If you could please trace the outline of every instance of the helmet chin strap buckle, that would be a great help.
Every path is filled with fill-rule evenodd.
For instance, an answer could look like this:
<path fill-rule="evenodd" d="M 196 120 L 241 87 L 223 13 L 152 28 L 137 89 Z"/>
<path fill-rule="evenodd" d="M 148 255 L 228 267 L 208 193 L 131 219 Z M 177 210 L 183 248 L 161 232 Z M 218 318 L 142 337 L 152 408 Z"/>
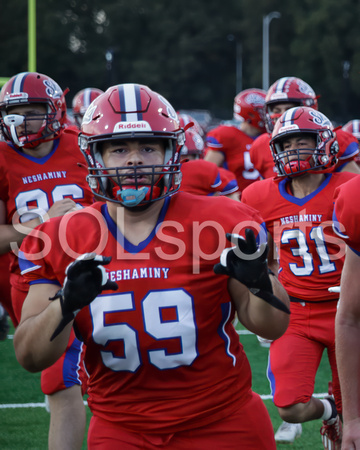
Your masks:
<path fill-rule="evenodd" d="M 129 188 L 130 189 L 118 190 L 117 193 L 117 197 L 122 199 L 123 205 L 129 207 L 133 207 L 139 205 L 145 198 L 149 190 L 149 188 L 145 186 L 144 186 L 138 190 Z"/>

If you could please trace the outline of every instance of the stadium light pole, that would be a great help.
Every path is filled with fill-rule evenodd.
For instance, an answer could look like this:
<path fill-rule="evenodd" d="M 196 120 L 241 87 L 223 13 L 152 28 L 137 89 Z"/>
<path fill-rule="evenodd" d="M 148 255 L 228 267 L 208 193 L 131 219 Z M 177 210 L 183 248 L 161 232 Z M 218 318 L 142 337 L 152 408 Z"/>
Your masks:
<path fill-rule="evenodd" d="M 263 17 L 263 81 L 262 86 L 263 84 L 263 90 L 267 91 L 269 87 L 269 33 L 270 23 L 272 19 L 281 17 L 281 13 L 274 11 Z"/>
<path fill-rule="evenodd" d="M 235 95 L 237 95 L 241 90 L 242 92 L 242 82 L 243 78 L 242 69 L 242 43 L 238 40 L 236 36 L 232 34 L 228 34 L 226 39 L 230 42 L 234 42 L 235 44 L 235 49 L 236 71 L 236 80 L 235 91 L 236 89 Z"/>

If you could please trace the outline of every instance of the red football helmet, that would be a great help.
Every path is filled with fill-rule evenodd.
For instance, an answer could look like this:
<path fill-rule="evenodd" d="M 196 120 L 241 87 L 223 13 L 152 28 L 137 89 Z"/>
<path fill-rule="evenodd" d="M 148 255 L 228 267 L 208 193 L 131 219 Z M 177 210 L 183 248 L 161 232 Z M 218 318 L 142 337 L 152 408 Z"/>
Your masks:
<path fill-rule="evenodd" d="M 181 128 L 185 128 L 185 126 L 192 122 L 194 124 L 190 129 L 195 131 L 196 132 L 202 137 L 203 137 L 205 133 L 203 128 L 201 126 L 197 120 L 190 115 L 189 114 L 181 113 L 177 112 Z"/>
<path fill-rule="evenodd" d="M 81 129 L 81 122 L 86 110 L 92 101 L 104 92 L 97 88 L 85 88 L 76 93 L 72 101 L 72 110 L 74 119 L 77 126 Z"/>
<path fill-rule="evenodd" d="M 342 131 L 343 130 L 350 133 L 357 138 L 360 143 L 360 120 L 355 119 L 348 122 L 342 127 Z"/>
<path fill-rule="evenodd" d="M 63 130 L 66 113 L 66 103 L 64 97 L 64 93 L 56 82 L 48 76 L 35 72 L 25 72 L 13 76 L 2 88 L 0 94 L 0 113 L 1 111 L 0 123 L 1 131 L 6 140 L 11 142 L 17 147 L 34 148 L 42 142 L 52 140 L 58 137 Z M 46 114 L 26 116 L 15 114 L 9 114 L 8 108 L 14 106 L 29 105 L 31 104 L 44 104 L 48 110 Z M 27 127 L 30 120 L 38 120 L 43 118 L 42 126 L 37 133 L 27 133 Z M 16 131 L 16 127 L 25 123 L 25 133 L 19 137 Z"/>
<path fill-rule="evenodd" d="M 240 92 L 236 96 L 234 100 L 233 114 L 235 120 L 248 122 L 251 125 L 260 130 L 261 133 L 265 131 L 264 116 L 263 112 L 266 94 L 264 90 L 254 88 L 250 88 Z"/>
<path fill-rule="evenodd" d="M 285 77 L 281 78 L 271 85 L 267 92 L 265 100 L 265 105 L 266 127 L 268 132 L 271 133 L 274 127 L 276 120 L 281 116 L 272 113 L 273 106 L 280 103 L 290 103 L 299 106 L 306 106 L 318 110 L 318 105 L 317 98 L 312 88 L 305 82 L 301 79 L 296 77 Z"/>
<path fill-rule="evenodd" d="M 288 110 L 278 119 L 275 125 L 270 142 L 271 149 L 275 165 L 279 176 L 297 176 L 305 172 L 316 173 L 322 173 L 332 171 L 337 162 L 337 154 L 339 149 L 335 134 L 330 120 L 322 113 L 309 107 L 296 107 Z M 314 136 L 316 144 L 315 148 L 306 148 L 287 150 L 283 149 L 284 140 L 303 134 Z"/>
<path fill-rule="evenodd" d="M 185 143 L 181 152 L 181 156 L 194 155 L 195 159 L 199 159 L 203 158 L 204 154 L 204 150 L 205 146 L 204 141 L 200 134 L 196 132 L 193 128 L 185 130 Z"/>
<path fill-rule="evenodd" d="M 142 206 L 171 195 L 179 189 L 181 180 L 180 163 L 180 152 L 185 140 L 184 131 L 180 127 L 177 115 L 174 109 L 166 99 L 146 86 L 137 84 L 122 84 L 108 88 L 106 92 L 95 99 L 85 113 L 82 123 L 82 132 L 79 137 L 79 146 L 87 159 L 89 172 L 88 181 L 93 193 L 99 198 L 121 204 L 126 207 Z M 134 166 L 105 168 L 101 153 L 101 143 L 108 141 L 115 141 L 148 138 L 162 139 L 167 142 L 163 165 L 144 166 Z M 130 185 L 121 183 L 121 175 L 124 170 L 128 173 L 133 170 L 134 185 Z M 142 174 L 151 177 L 152 181 L 149 185 L 143 185 L 137 180 Z M 112 174 L 108 173 L 106 169 L 111 169 Z"/>

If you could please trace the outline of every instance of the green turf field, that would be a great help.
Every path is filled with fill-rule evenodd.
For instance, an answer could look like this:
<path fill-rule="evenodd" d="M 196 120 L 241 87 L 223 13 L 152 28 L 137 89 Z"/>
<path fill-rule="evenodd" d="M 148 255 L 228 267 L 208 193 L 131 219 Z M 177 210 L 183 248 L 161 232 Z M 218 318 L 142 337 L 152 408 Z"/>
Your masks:
<path fill-rule="evenodd" d="M 0 370 L 1 387 L 0 392 L 0 450 L 46 450 L 49 416 L 44 407 L 44 396 L 40 390 L 40 374 L 30 374 L 20 367 L 15 358 L 11 336 L 9 339 L 0 342 L 0 353 L 1 357 Z M 253 389 L 264 397 L 264 401 L 269 411 L 275 432 L 281 421 L 271 399 L 266 399 L 270 392 L 268 382 L 265 374 L 268 350 L 260 346 L 255 336 L 251 334 L 241 334 L 240 339 L 244 346 L 253 371 Z M 293 449 L 310 450 L 323 450 L 319 431 L 321 426 L 321 420 L 303 424 L 303 435 L 292 444 L 279 444 L 278 448 L 284 450 Z M 316 382 L 315 393 L 319 394 L 327 392 L 327 384 L 330 379 L 330 370 L 326 358 L 324 358 L 319 370 Z M 86 449 L 86 440 L 84 440 L 83 449 Z M 91 414 L 88 410 L 88 422 Z M 13 334 L 13 328 L 9 332 Z"/>

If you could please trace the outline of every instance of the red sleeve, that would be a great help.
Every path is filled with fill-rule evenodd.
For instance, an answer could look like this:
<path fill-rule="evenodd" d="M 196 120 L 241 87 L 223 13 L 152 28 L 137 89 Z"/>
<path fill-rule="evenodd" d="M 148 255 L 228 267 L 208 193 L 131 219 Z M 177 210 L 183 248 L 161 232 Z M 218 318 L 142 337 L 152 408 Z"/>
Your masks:
<path fill-rule="evenodd" d="M 348 246 L 358 253 L 360 253 L 360 230 L 359 226 L 360 218 L 360 211 L 358 202 L 354 200 L 354 195 L 356 196 L 359 191 L 360 193 L 360 177 L 359 175 L 335 189 L 333 224 L 334 231 L 345 241 Z"/>

